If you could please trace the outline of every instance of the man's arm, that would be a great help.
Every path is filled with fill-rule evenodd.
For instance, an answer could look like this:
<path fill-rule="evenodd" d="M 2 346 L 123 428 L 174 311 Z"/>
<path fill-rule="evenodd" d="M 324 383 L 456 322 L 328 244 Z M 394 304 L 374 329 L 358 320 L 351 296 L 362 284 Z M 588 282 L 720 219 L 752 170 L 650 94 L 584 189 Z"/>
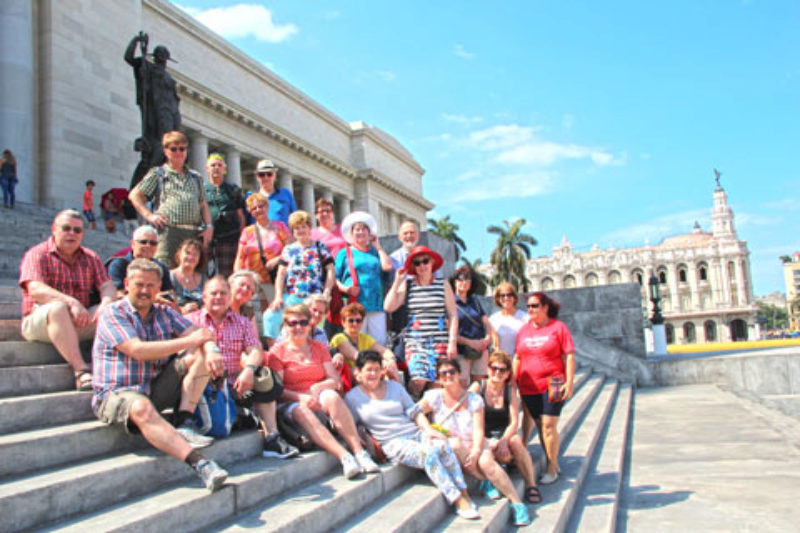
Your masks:
<path fill-rule="evenodd" d="M 169 222 L 169 219 L 163 214 L 154 213 L 147 208 L 146 204 L 148 200 L 147 196 L 140 188 L 142 184 L 149 176 L 145 176 L 142 181 L 129 192 L 129 199 L 139 214 L 149 223 L 161 231 Z"/>
<path fill-rule="evenodd" d="M 125 355 L 137 360 L 144 361 L 157 360 L 179 352 L 183 350 L 195 348 L 202 345 L 206 342 L 215 340 L 214 333 L 209 330 L 202 328 L 192 327 L 184 331 L 183 335 L 174 339 L 155 341 L 143 341 L 137 337 L 125 341 L 117 345 L 116 348 Z"/>
<path fill-rule="evenodd" d="M 43 304 L 55 301 L 60 301 L 68 305 L 76 304 L 81 305 L 79 301 L 75 298 L 60 292 L 41 281 L 31 280 L 26 282 L 25 287 L 30 297 L 38 304 Z"/>

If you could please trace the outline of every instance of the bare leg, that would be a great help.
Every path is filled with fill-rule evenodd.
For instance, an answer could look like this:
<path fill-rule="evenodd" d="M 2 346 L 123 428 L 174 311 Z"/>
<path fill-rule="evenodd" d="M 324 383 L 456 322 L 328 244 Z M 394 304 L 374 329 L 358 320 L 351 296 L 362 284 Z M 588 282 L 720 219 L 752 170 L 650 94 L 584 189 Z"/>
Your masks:
<path fill-rule="evenodd" d="M 331 418 L 338 433 L 345 441 L 349 446 L 354 454 L 363 449 L 355 427 L 355 423 L 350 412 L 343 399 L 337 394 L 320 394 L 320 402 L 326 412 Z"/>
<path fill-rule="evenodd" d="M 181 396 L 179 410 L 183 411 L 194 412 L 210 376 L 205 366 L 205 358 L 201 350 L 197 349 L 192 353 L 184 356 L 188 371 L 181 383 Z"/>
<path fill-rule="evenodd" d="M 497 489 L 513 503 L 521 503 L 521 500 L 516 492 L 510 479 L 507 474 L 500 465 L 496 462 L 492 453 L 490 450 L 484 450 L 479 457 L 478 464 L 481 471 Z"/>
<path fill-rule="evenodd" d="M 254 409 L 265 427 L 265 436 L 277 431 L 276 412 L 276 404 L 274 401 L 267 403 L 254 403 Z"/>
<path fill-rule="evenodd" d="M 79 348 L 78 335 L 67 305 L 61 302 L 52 303 L 48 316 L 47 333 L 56 349 L 75 371 L 82 370 L 92 371 L 83 359 Z"/>
<path fill-rule="evenodd" d="M 308 432 L 310 437 L 315 444 L 324 450 L 341 460 L 348 452 L 324 426 L 320 422 L 316 415 L 307 407 L 303 405 L 298 405 L 292 412 L 292 417 L 302 428 Z"/>
<path fill-rule="evenodd" d="M 519 435 L 513 435 L 509 441 L 509 447 L 518 469 L 525 482 L 526 487 L 536 486 L 534 466 L 530 455 L 527 449 L 524 445 Z"/>
<path fill-rule="evenodd" d="M 523 441 L 526 445 L 530 442 L 534 426 L 534 420 L 524 402 L 522 402 L 523 413 L 522 422 L 522 431 Z"/>
<path fill-rule="evenodd" d="M 555 475 L 558 470 L 558 459 L 560 443 L 560 438 L 557 429 L 559 417 L 556 416 L 542 415 L 542 429 L 544 445 L 544 449 L 548 460 L 547 469 L 547 474 Z"/>
<path fill-rule="evenodd" d="M 188 442 L 179 435 L 173 426 L 166 421 L 155 409 L 152 403 L 144 398 L 138 398 L 130 405 L 129 420 L 137 426 L 146 440 L 156 448 L 180 460 L 185 460 L 192 450 Z"/>

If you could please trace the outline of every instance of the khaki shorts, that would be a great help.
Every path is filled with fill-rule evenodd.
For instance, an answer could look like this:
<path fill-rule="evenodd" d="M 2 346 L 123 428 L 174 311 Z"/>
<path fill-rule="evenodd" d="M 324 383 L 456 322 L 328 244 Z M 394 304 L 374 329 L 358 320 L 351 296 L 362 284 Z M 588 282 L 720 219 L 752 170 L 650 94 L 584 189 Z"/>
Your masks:
<path fill-rule="evenodd" d="M 157 411 L 162 411 L 170 408 L 177 409 L 181 396 L 181 384 L 187 370 L 183 357 L 175 357 L 168 364 L 151 382 L 150 396 L 131 390 L 120 390 L 107 393 L 95 413 L 97 417 L 101 422 L 111 425 L 118 425 L 122 427 L 129 433 L 138 433 L 138 428 L 129 421 L 130 408 L 135 400 L 141 398 L 148 400 L 154 405 Z"/>
<path fill-rule="evenodd" d="M 481 358 L 472 360 L 467 359 L 461 355 L 456 356 L 461 368 L 461 374 L 462 380 L 466 380 L 468 384 L 470 381 L 470 375 L 477 376 L 486 376 L 488 373 L 488 354 L 485 350 Z"/>
<path fill-rule="evenodd" d="M 48 314 L 52 310 L 54 305 L 60 304 L 60 302 L 51 302 L 41 305 L 34 305 L 33 309 L 30 314 L 24 317 L 21 324 L 22 335 L 25 340 L 52 343 L 47 331 L 48 321 Z M 76 328 L 79 340 L 87 340 L 93 338 L 95 331 L 95 324 L 92 323 L 84 328 Z M 96 311 L 96 306 L 89 309 L 89 313 L 92 314 Z"/>

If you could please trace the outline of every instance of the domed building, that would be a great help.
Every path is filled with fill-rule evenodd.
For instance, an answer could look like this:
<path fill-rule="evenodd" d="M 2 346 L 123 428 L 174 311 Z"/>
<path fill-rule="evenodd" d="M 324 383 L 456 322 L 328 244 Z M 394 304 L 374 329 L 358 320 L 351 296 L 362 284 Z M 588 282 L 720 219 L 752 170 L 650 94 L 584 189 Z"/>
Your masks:
<path fill-rule="evenodd" d="M 620 249 L 599 249 L 596 245 L 590 252 L 576 253 L 565 235 L 560 245 L 554 247 L 552 256 L 528 261 L 527 276 L 532 282 L 533 290 L 548 290 L 634 282 L 641 286 L 644 313 L 649 316 L 651 307 L 648 294 L 648 280 L 653 273 L 659 279 L 662 298 L 662 305 L 668 344 L 724 342 L 757 338 L 758 334 L 747 243 L 738 239 L 734 225 L 734 215 L 727 203 L 727 192 L 719 184 L 713 192 L 712 227 L 710 232 L 705 232 L 696 221 L 692 232 L 666 238 L 660 244 Z"/>

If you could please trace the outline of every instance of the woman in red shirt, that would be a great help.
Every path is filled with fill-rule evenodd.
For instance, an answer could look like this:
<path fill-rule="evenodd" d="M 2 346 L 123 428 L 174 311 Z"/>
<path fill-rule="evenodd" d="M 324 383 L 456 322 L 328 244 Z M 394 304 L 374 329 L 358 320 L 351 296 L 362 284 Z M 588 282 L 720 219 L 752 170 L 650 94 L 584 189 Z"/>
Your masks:
<path fill-rule="evenodd" d="M 557 426 L 563 403 L 572 396 L 575 366 L 573 341 L 570 332 L 564 323 L 556 320 L 560 305 L 541 291 L 528 296 L 527 305 L 529 320 L 518 332 L 513 370 L 523 402 L 536 424 L 547 459 L 547 470 L 540 480 L 540 484 L 549 484 L 557 480 L 559 472 L 558 459 L 560 442 Z"/>

